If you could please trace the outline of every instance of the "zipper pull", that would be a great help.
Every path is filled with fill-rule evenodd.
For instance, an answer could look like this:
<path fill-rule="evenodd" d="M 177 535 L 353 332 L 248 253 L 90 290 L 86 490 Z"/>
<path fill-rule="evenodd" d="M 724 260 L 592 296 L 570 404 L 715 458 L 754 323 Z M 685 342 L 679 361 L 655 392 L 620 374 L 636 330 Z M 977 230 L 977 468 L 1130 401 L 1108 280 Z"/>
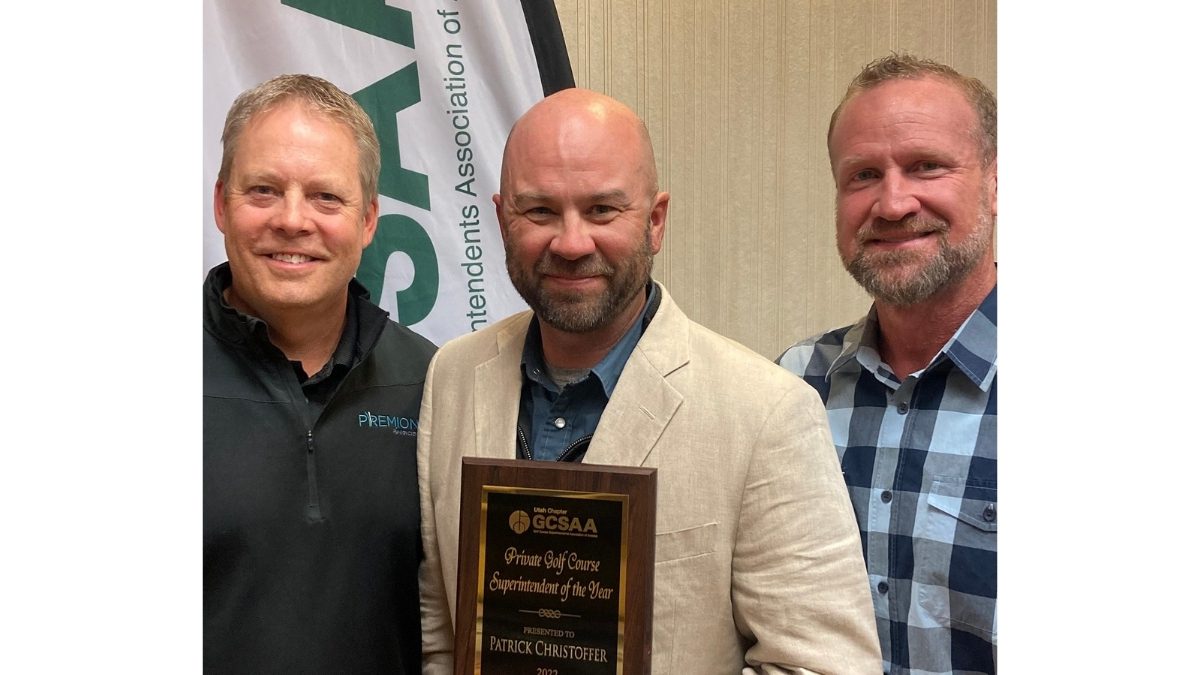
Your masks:
<path fill-rule="evenodd" d="M 311 428 L 306 435 L 307 456 L 308 498 L 306 509 L 307 517 L 310 522 L 318 522 L 323 520 L 319 502 L 319 492 L 317 486 L 315 455 L 315 441 Z"/>

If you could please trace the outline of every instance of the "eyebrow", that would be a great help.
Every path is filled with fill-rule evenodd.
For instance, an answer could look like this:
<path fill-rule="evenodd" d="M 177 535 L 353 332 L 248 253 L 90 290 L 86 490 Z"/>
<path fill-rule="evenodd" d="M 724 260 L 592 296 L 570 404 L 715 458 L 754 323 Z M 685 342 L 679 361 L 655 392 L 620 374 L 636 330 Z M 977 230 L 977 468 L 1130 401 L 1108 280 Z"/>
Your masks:
<path fill-rule="evenodd" d="M 619 203 L 627 203 L 631 201 L 628 195 L 623 190 L 615 189 L 614 190 L 604 191 L 590 195 L 590 199 L 594 202 L 609 201 L 615 201 Z"/>
<path fill-rule="evenodd" d="M 305 190 L 311 190 L 334 193 L 353 193 L 357 188 L 352 184 L 347 184 L 336 176 L 323 174 L 311 177 L 304 181 Z M 247 171 L 241 175 L 242 182 L 247 185 L 262 183 L 272 184 L 286 182 L 284 178 L 273 169 Z"/>
<path fill-rule="evenodd" d="M 879 163 L 877 158 L 866 155 L 859 154 L 843 156 L 834 166 L 841 168 L 853 166 L 872 165 Z"/>
<path fill-rule="evenodd" d="M 513 195 L 512 200 L 513 205 L 519 208 L 524 205 L 530 203 L 543 203 L 551 198 L 547 195 L 542 193 L 528 192 L 523 192 Z"/>
<path fill-rule="evenodd" d="M 250 170 L 242 173 L 239 177 L 243 183 L 252 184 L 262 182 L 279 182 L 279 175 L 270 170 Z"/>
<path fill-rule="evenodd" d="M 513 195 L 512 202 L 515 207 L 519 208 L 525 205 L 543 203 L 556 200 L 551 195 L 539 192 L 521 192 Z M 613 201 L 624 204 L 630 202 L 629 196 L 621 188 L 593 193 L 586 197 L 589 202 Z"/>

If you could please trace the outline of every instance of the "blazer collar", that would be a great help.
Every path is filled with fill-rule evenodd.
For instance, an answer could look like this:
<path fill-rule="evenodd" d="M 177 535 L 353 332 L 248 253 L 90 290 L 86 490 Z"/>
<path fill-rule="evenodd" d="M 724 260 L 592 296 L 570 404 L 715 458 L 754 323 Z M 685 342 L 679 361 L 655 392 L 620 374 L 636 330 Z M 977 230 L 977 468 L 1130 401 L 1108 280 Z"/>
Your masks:
<path fill-rule="evenodd" d="M 690 322 L 660 283 L 661 304 L 626 363 L 583 461 L 587 463 L 632 466 L 642 465 L 682 403 L 684 397 L 666 378 L 690 361 Z M 474 395 L 475 451 L 478 456 L 507 459 L 514 458 L 514 441 L 522 382 L 520 366 L 524 343 L 533 315 L 528 310 L 512 317 L 497 327 L 495 354 L 475 368 Z"/>
<path fill-rule="evenodd" d="M 534 314 L 530 311 L 525 311 L 511 317 L 498 326 L 496 337 L 496 354 L 475 367 L 474 396 L 475 451 L 478 456 L 513 460 L 522 378 L 520 363 L 524 341 Z"/>
<path fill-rule="evenodd" d="M 641 466 L 658 441 L 683 401 L 683 396 L 668 380 L 668 376 L 686 365 L 690 359 L 690 323 L 660 283 L 661 305 L 626 363 L 583 461 L 587 463 L 632 466 Z"/>

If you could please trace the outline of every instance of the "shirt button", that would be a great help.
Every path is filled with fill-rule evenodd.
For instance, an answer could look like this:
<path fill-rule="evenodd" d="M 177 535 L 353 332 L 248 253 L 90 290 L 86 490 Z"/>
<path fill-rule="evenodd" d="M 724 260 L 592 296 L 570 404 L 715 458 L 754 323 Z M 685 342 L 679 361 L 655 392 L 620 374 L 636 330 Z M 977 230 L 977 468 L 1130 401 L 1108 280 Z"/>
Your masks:
<path fill-rule="evenodd" d="M 877 586 L 878 591 L 881 595 L 886 594 L 889 590 L 889 584 L 885 581 L 880 581 Z"/>
<path fill-rule="evenodd" d="M 892 499 L 892 492 L 889 490 L 884 490 L 881 494 L 881 501 L 884 503 L 889 503 Z"/>
<path fill-rule="evenodd" d="M 903 415 L 907 413 L 909 409 L 909 405 L 905 402 L 900 402 L 897 407 L 899 414 Z"/>
<path fill-rule="evenodd" d="M 995 521 L 996 517 L 996 506 L 994 503 L 990 503 L 985 506 L 983 513 L 983 517 L 986 521 L 990 522 Z"/>
<path fill-rule="evenodd" d="M 553 424 L 557 429 L 561 429 L 565 427 L 566 423 L 565 419 L 561 417 L 558 417 L 553 420 Z"/>

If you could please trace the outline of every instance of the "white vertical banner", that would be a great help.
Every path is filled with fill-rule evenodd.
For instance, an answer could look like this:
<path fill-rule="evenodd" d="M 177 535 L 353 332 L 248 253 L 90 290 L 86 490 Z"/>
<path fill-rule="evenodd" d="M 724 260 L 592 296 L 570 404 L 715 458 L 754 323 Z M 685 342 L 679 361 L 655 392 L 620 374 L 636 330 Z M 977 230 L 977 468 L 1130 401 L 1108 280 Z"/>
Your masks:
<path fill-rule="evenodd" d="M 357 276 L 391 317 L 440 345 L 450 338 L 484 327 L 526 306 L 507 279 L 503 249 L 491 197 L 497 191 L 502 150 L 509 129 L 517 117 L 544 95 L 523 3 L 513 0 L 260 0 L 204 0 L 204 272 L 225 260 L 223 240 L 212 218 L 212 195 L 221 156 L 220 136 L 226 113 L 237 94 L 283 72 L 321 76 L 355 97 L 372 118 L 382 149 L 379 226 L 372 245 L 365 251 Z M 552 2 L 547 2 L 553 28 L 562 40 Z M 566 64 L 565 50 L 559 50 L 558 65 Z"/>

